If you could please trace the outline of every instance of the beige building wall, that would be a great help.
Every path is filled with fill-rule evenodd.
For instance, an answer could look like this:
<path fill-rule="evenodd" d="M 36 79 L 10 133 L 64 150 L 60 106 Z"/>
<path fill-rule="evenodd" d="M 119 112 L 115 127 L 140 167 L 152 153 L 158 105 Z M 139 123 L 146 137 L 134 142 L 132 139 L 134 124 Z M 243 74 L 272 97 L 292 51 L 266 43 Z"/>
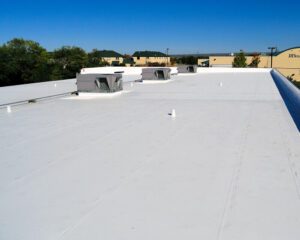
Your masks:
<path fill-rule="evenodd" d="M 276 68 L 280 73 L 286 77 L 291 77 L 294 79 L 292 80 L 300 81 L 300 69 L 290 69 L 280 68 Z"/>
<path fill-rule="evenodd" d="M 107 62 L 108 62 L 111 66 L 112 62 L 119 61 L 119 63 L 123 63 L 123 57 L 103 57 L 102 59 Z"/>
<path fill-rule="evenodd" d="M 210 59 L 204 58 L 198 58 L 197 64 L 200 65 L 202 65 L 202 63 L 207 61 Z"/>
<path fill-rule="evenodd" d="M 234 60 L 234 56 L 210 56 L 209 58 L 210 66 L 232 66 L 232 64 Z M 260 60 L 261 60 L 258 66 L 260 68 L 264 68 L 268 66 L 269 59 L 268 58 L 270 57 L 264 56 L 260 56 Z M 252 61 L 253 57 L 254 56 L 246 56 L 246 62 L 248 66 Z"/>
<path fill-rule="evenodd" d="M 269 56 L 260 56 L 260 62 L 258 66 L 258 68 L 270 68 L 271 66 L 271 57 Z"/>
<path fill-rule="evenodd" d="M 170 57 L 138 57 L 140 58 L 136 57 L 133 57 L 134 61 L 136 65 L 147 65 L 149 63 L 158 63 L 162 64 L 162 63 L 166 64 L 170 64 Z"/>
<path fill-rule="evenodd" d="M 280 53 L 277 55 L 273 56 L 273 68 L 277 70 L 287 77 L 292 76 L 294 80 L 300 81 L 300 46 L 299 48 L 295 48 L 289 49 Z M 210 66 L 232 66 L 232 63 L 234 59 L 234 56 L 210 56 L 209 58 Z M 260 68 L 271 68 L 271 56 L 260 56 L 260 62 L 258 66 Z M 246 56 L 246 61 L 248 65 L 251 63 L 253 57 L 251 56 Z M 198 62 L 199 64 L 199 59 Z"/>
<path fill-rule="evenodd" d="M 299 81 L 300 81 L 300 46 L 299 48 L 295 48 L 287 50 L 279 54 L 273 58 L 273 68 L 277 69 L 280 72 L 285 76 L 290 76 L 294 74 L 293 79 Z"/>
<path fill-rule="evenodd" d="M 232 65 L 232 64 L 234 57 L 232 56 L 210 56 L 209 59 L 209 65 L 212 66 L 216 66 L 218 65 L 223 66 L 227 66 Z"/>

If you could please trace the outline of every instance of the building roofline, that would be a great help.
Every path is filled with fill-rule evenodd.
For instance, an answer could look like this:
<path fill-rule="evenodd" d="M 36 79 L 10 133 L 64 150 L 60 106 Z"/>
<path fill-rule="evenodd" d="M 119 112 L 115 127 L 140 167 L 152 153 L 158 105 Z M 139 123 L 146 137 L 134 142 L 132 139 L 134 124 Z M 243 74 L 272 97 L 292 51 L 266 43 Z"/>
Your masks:
<path fill-rule="evenodd" d="M 100 56 L 103 57 L 109 57 L 107 58 L 112 57 L 123 57 L 123 55 L 113 50 L 97 50 Z"/>
<path fill-rule="evenodd" d="M 277 56 L 287 51 L 294 49 L 300 48 L 300 46 L 295 46 L 297 47 L 292 47 L 276 53 L 275 52 L 274 56 Z"/>
<path fill-rule="evenodd" d="M 193 56 L 199 58 L 205 58 L 213 56 L 218 57 L 228 57 L 232 56 L 232 53 L 205 53 L 201 54 L 173 54 L 172 57 L 184 57 Z M 266 52 L 244 52 L 245 56 L 253 56 L 257 54 L 263 56 L 267 56 L 270 54 Z M 240 53 L 238 52 L 233 52 L 234 55 Z"/>
<path fill-rule="evenodd" d="M 164 53 L 157 51 L 149 51 L 145 50 L 147 51 L 139 51 L 133 52 L 135 53 L 131 56 L 136 57 L 166 57 L 168 56 Z"/>

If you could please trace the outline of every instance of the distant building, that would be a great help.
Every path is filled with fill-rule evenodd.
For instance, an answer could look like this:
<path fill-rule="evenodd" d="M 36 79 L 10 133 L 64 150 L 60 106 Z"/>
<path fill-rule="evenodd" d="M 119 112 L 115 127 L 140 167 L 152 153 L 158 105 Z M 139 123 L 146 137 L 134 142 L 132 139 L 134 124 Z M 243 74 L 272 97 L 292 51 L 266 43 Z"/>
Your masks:
<path fill-rule="evenodd" d="M 300 81 L 300 47 L 296 47 L 288 49 L 287 49 L 281 52 L 276 53 L 274 57 L 273 58 L 273 68 L 277 69 L 280 73 L 287 77 L 291 77 L 295 80 Z"/>
<path fill-rule="evenodd" d="M 133 55 L 133 59 L 136 65 L 147 65 L 153 63 L 165 64 L 166 65 L 170 64 L 170 57 L 163 53 L 154 51 L 136 51 Z"/>
<path fill-rule="evenodd" d="M 128 56 L 129 57 L 124 56 L 123 61 L 123 65 L 124 63 L 126 67 L 134 66 L 135 65 L 134 60 L 133 58 Z"/>
<path fill-rule="evenodd" d="M 198 64 L 197 62 L 198 66 L 207 67 L 209 66 L 209 58 L 198 58 Z"/>
<path fill-rule="evenodd" d="M 215 55 L 209 56 L 209 66 L 212 67 L 232 67 L 232 64 L 235 58 L 233 54 L 223 54 L 225 55 L 221 55 L 213 56 Z M 269 64 L 270 57 L 265 55 L 259 54 L 261 53 L 257 54 L 245 53 L 246 61 L 247 65 L 251 64 L 252 60 L 255 55 L 258 55 L 260 59 L 260 64 L 259 62 L 258 68 L 266 68 L 270 67 L 270 62 Z"/>
<path fill-rule="evenodd" d="M 111 65 L 118 65 L 122 63 L 123 63 L 123 59 L 124 59 L 122 55 L 112 50 L 101 50 L 103 51 L 99 51 L 99 55 L 102 59 L 102 60 L 107 62 Z"/>
<path fill-rule="evenodd" d="M 273 56 L 273 68 L 278 70 L 282 74 L 287 77 L 291 77 L 295 80 L 300 81 L 300 47 L 295 47 L 293 48 L 287 49 L 283 51 L 275 53 Z M 221 55 L 220 54 L 216 55 L 209 55 L 209 67 L 232 67 L 232 63 L 234 59 L 233 54 L 225 54 Z M 268 54 L 259 54 L 260 59 L 260 63 L 258 64 L 258 68 L 271 68 L 271 56 Z M 252 53 L 245 53 L 246 61 L 248 66 L 252 62 L 253 56 L 256 54 Z M 198 65 L 201 65 L 203 59 L 198 59 Z"/>

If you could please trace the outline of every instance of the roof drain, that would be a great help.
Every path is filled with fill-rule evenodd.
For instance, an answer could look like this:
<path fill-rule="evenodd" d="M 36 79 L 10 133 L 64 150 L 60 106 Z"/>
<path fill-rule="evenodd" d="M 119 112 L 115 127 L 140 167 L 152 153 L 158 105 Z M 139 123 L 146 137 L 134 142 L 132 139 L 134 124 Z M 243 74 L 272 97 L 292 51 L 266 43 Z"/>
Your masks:
<path fill-rule="evenodd" d="M 170 116 L 174 119 L 176 118 L 176 113 L 175 109 L 172 109 L 171 113 L 167 114 Z"/>

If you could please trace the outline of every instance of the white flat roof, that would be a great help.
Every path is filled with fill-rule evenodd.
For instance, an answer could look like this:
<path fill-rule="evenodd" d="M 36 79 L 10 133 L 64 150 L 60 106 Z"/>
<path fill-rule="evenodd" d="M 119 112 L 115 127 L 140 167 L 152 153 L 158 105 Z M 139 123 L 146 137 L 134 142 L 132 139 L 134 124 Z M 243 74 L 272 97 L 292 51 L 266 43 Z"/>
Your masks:
<path fill-rule="evenodd" d="M 125 92 L 111 98 L 95 97 L 67 97 L 13 107 L 11 114 L 0 108 L 0 238 L 18 240 L 49 239 L 54 240 L 103 239 L 108 240 L 175 239 L 219 239 L 226 240 L 281 239 L 298 240 L 300 236 L 300 162 L 299 133 L 269 73 L 265 72 L 238 73 L 233 70 L 226 73 L 207 73 L 173 76 L 170 82 L 163 84 L 125 84 Z M 173 108 L 176 112 L 175 119 L 168 115 Z"/>

